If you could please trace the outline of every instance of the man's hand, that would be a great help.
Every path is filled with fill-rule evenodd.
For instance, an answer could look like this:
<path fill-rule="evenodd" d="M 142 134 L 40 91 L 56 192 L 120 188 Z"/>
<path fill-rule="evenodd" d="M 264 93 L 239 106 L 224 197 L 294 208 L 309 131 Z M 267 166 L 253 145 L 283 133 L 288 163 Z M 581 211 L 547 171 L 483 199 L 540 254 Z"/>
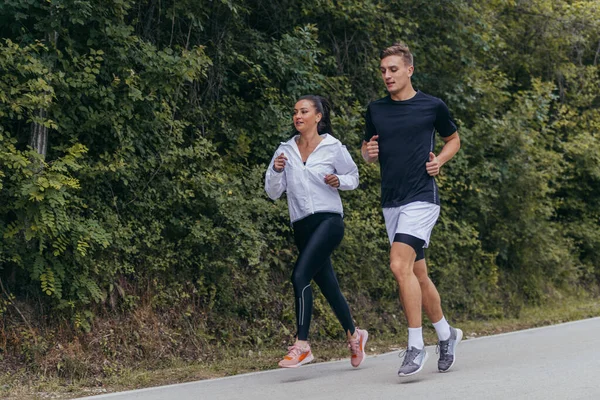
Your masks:
<path fill-rule="evenodd" d="M 378 159 L 379 150 L 378 139 L 378 135 L 374 135 L 368 142 L 363 141 L 363 146 L 361 150 L 362 156 L 366 162 L 371 163 Z"/>
<path fill-rule="evenodd" d="M 426 168 L 427 172 L 430 176 L 435 176 L 439 174 L 442 166 L 446 163 L 453 158 L 453 156 L 457 153 L 461 146 L 459 137 L 458 132 L 454 132 L 453 134 L 447 137 L 442 137 L 442 139 L 445 143 L 438 156 L 431 152 L 429 154 L 429 160 L 426 164 Z"/>
<path fill-rule="evenodd" d="M 436 155 L 432 152 L 430 152 L 429 155 L 429 160 L 426 164 L 426 168 L 427 172 L 430 176 L 436 176 L 439 174 L 440 170 L 441 164 Z"/>
<path fill-rule="evenodd" d="M 281 173 L 284 169 L 286 164 L 287 158 L 284 153 L 281 153 L 280 155 L 276 157 L 273 164 L 273 168 L 276 172 Z"/>
<path fill-rule="evenodd" d="M 326 184 L 335 188 L 338 188 L 340 185 L 339 178 L 334 174 L 329 174 L 325 176 L 324 180 Z"/>

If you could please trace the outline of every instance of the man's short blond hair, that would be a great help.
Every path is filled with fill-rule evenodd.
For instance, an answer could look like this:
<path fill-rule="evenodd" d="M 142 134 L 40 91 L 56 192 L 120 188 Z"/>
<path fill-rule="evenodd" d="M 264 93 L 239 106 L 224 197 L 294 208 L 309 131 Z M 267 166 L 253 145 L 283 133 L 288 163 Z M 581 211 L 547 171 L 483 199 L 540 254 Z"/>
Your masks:
<path fill-rule="evenodd" d="M 397 42 L 392 45 L 386 48 L 381 52 L 380 57 L 381 60 L 387 57 L 395 55 L 401 56 L 406 66 L 413 66 L 413 56 L 408 47 L 405 43 L 401 42 Z"/>

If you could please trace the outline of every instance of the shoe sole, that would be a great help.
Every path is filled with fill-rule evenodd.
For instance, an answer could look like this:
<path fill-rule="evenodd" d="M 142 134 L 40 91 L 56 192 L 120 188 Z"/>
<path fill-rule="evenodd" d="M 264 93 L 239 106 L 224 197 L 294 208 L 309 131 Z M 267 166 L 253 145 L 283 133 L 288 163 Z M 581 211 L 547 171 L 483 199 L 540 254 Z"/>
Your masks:
<path fill-rule="evenodd" d="M 456 359 L 456 350 L 463 337 L 463 333 L 461 329 L 457 328 L 456 327 L 457 333 L 457 340 L 456 340 L 452 350 L 454 357 L 452 364 L 445 370 L 442 370 L 438 368 L 439 372 L 444 373 L 448 372 L 452 367 L 455 363 Z"/>
<path fill-rule="evenodd" d="M 314 355 L 313 357 L 312 353 L 303 360 L 296 364 L 292 365 L 283 365 L 277 364 L 282 368 L 297 368 L 301 366 L 311 362 L 314 360 Z"/>
<path fill-rule="evenodd" d="M 423 368 L 425 364 L 429 357 L 429 354 L 426 352 L 423 360 L 420 367 L 418 369 L 413 372 L 407 374 L 401 373 L 399 371 L 398 376 L 401 377 L 406 377 L 414 375 L 420 372 Z"/>
<path fill-rule="evenodd" d="M 358 368 L 367 357 L 366 350 L 366 345 L 368 338 L 368 331 L 364 330 L 365 335 L 364 333 L 363 339 L 361 342 L 362 347 L 363 351 L 363 357 L 359 364 L 355 366 L 353 365 L 351 365 L 355 368 Z"/>

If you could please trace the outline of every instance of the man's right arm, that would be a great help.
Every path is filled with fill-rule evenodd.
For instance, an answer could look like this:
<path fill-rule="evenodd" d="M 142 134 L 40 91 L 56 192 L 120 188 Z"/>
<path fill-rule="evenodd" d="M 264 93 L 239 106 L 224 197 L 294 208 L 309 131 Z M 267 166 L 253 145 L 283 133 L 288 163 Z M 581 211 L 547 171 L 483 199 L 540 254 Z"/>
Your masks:
<path fill-rule="evenodd" d="M 376 129 L 372 121 L 371 112 L 370 107 L 368 107 L 365 116 L 365 136 L 361 148 L 361 153 L 364 160 L 368 163 L 372 163 L 378 161 L 378 141 L 377 143 L 378 136 L 376 132 Z"/>
<path fill-rule="evenodd" d="M 378 161 L 378 141 L 377 143 L 378 136 L 376 135 L 371 138 L 369 142 L 363 140 L 361 151 L 362 156 L 364 160 L 368 163 L 372 163 Z"/>

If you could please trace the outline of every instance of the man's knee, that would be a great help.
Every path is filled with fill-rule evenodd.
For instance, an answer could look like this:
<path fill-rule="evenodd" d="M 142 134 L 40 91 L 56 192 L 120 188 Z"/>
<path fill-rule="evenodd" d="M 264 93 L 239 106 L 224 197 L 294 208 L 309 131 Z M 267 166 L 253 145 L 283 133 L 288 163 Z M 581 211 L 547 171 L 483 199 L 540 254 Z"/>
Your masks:
<path fill-rule="evenodd" d="M 433 283 L 426 273 L 420 274 L 415 271 L 415 274 L 419 283 L 420 287 L 424 287 L 428 285 Z"/>
<path fill-rule="evenodd" d="M 430 283 L 430 279 L 428 275 L 426 265 L 424 260 L 420 260 L 415 262 L 414 266 L 413 271 L 418 280 L 420 285 L 424 286 Z"/>
<path fill-rule="evenodd" d="M 390 268 L 395 277 L 400 280 L 408 276 L 413 273 L 412 265 L 413 263 L 408 260 L 404 259 L 395 259 L 390 262 Z"/>

